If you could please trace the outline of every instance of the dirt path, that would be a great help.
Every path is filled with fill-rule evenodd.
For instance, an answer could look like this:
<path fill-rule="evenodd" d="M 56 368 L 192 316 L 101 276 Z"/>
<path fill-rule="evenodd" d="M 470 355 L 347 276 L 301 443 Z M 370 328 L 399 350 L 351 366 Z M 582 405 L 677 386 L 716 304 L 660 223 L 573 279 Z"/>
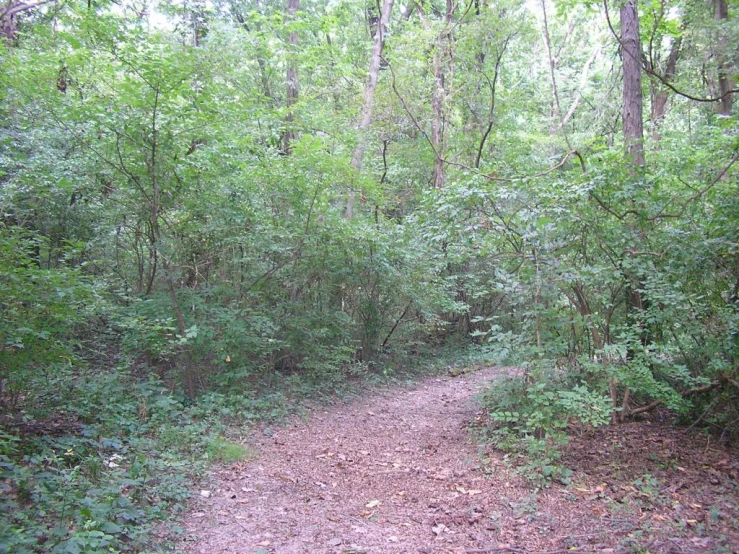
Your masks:
<path fill-rule="evenodd" d="M 187 539 L 179 548 L 190 554 L 251 554 L 284 553 L 367 554 L 521 552 L 577 552 L 621 551 L 625 543 L 641 541 L 645 521 L 651 525 L 650 514 L 627 503 L 618 508 L 601 485 L 584 481 L 571 487 L 554 487 L 535 492 L 508 469 L 502 457 L 491 457 L 483 468 L 475 445 L 469 439 L 465 427 L 475 417 L 474 394 L 503 370 L 490 368 L 458 377 L 430 379 L 411 389 L 395 390 L 311 413 L 308 418 L 259 436 L 249 445 L 259 453 L 254 460 L 222 468 L 210 477 L 208 497 L 201 496 L 185 521 Z M 710 551 L 712 539 L 681 539 L 673 539 L 676 552 Z M 671 552 L 664 541 L 651 543 L 651 552 Z"/>

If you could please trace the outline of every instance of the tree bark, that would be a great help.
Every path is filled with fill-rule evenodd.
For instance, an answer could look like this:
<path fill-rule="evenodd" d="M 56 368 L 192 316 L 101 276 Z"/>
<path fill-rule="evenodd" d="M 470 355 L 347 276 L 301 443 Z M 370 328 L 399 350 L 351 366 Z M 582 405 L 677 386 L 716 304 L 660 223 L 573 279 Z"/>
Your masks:
<path fill-rule="evenodd" d="M 431 142 L 436 154 L 433 175 L 433 188 L 438 189 L 443 188 L 444 180 L 444 167 L 443 160 L 444 138 L 444 112 L 443 107 L 445 95 L 444 78 L 440 49 L 438 44 L 433 55 L 434 77 L 434 90 L 431 102 L 433 115 L 431 137 Z"/>
<path fill-rule="evenodd" d="M 294 114 L 292 107 L 297 103 L 299 95 L 299 79 L 296 65 L 294 60 L 290 59 L 291 55 L 289 55 L 288 67 L 286 77 L 286 101 L 287 113 L 285 117 L 285 129 L 282 139 L 282 150 L 284 154 L 290 154 L 292 147 L 292 143 L 297 137 L 294 127 Z M 300 0 L 287 0 L 287 7 L 288 21 L 293 21 L 295 15 L 299 9 L 299 4 Z M 289 34 L 288 41 L 291 46 L 291 54 L 293 54 L 299 42 L 297 33 L 292 30 Z"/>
<path fill-rule="evenodd" d="M 432 179 L 432 185 L 436 190 L 444 187 L 444 165 L 445 133 L 446 123 L 444 109 L 444 105 L 447 95 L 447 83 L 445 78 L 443 65 L 444 59 L 443 45 L 447 43 L 449 58 L 452 59 L 452 39 L 451 32 L 455 7 L 454 0 L 446 0 L 445 26 L 438 36 L 437 43 L 434 47 L 433 63 L 434 81 L 434 89 L 431 100 L 432 114 L 432 126 L 430 140 L 435 156 L 435 161 Z M 429 23 L 425 18 L 420 8 L 418 14 L 425 29 L 430 29 Z M 449 80 L 451 84 L 451 75 Z"/>
<path fill-rule="evenodd" d="M 56 0 L 30 0 L 27 2 L 20 0 L 7 0 L 4 6 L 0 6 L 0 38 L 4 39 L 7 44 L 12 44 L 16 42 L 18 25 L 17 16 L 22 14 L 42 5 L 56 2 Z"/>
<path fill-rule="evenodd" d="M 729 46 L 728 40 L 725 33 L 719 30 L 720 36 L 718 42 L 718 52 L 717 56 L 718 64 L 718 73 L 719 95 L 721 99 L 718 106 L 718 113 L 727 116 L 731 115 L 733 104 L 733 94 L 729 91 L 732 91 L 734 84 L 728 72 L 726 57 Z M 714 18 L 720 22 L 722 22 L 728 19 L 728 6 L 726 0 L 713 0 L 714 14 Z"/>
<path fill-rule="evenodd" d="M 358 142 L 353 152 L 351 164 L 357 172 L 361 171 L 367 140 L 367 131 L 371 123 L 374 100 L 374 95 L 378 79 L 384 45 L 385 34 L 395 0 L 384 0 L 379 24 L 375 33 L 373 46 L 364 93 L 364 101 L 358 126 Z M 344 218 L 352 219 L 356 197 L 356 191 L 350 191 L 344 212 Z"/>
<path fill-rule="evenodd" d="M 654 142 L 659 142 L 661 138 L 660 131 L 661 124 L 667 110 L 667 105 L 669 98 L 669 90 L 655 79 L 650 82 L 651 94 L 651 120 L 652 130 L 651 137 Z M 673 41 L 663 73 L 663 78 L 669 82 L 674 77 L 676 70 L 676 65 L 680 55 L 682 40 L 678 38 Z M 650 69 L 655 70 L 652 66 Z"/>
<path fill-rule="evenodd" d="M 626 0 L 623 4 L 620 11 L 622 56 L 623 60 L 623 129 L 626 154 L 632 164 L 638 166 L 644 166 L 643 137 L 643 109 L 641 63 L 641 47 L 639 31 L 639 23 L 636 0 Z"/>

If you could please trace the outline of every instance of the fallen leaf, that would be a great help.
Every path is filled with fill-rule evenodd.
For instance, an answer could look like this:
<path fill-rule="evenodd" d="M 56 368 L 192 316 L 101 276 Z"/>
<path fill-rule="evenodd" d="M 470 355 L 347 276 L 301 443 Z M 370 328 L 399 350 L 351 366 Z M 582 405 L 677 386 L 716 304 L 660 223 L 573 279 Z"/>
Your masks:
<path fill-rule="evenodd" d="M 373 500 L 371 501 L 365 505 L 366 508 L 370 508 L 371 509 L 376 507 L 380 505 L 382 503 L 378 500 Z"/>
<path fill-rule="evenodd" d="M 445 531 L 449 529 L 443 524 L 439 524 L 433 527 L 432 526 L 432 531 L 438 536 L 439 536 Z"/>

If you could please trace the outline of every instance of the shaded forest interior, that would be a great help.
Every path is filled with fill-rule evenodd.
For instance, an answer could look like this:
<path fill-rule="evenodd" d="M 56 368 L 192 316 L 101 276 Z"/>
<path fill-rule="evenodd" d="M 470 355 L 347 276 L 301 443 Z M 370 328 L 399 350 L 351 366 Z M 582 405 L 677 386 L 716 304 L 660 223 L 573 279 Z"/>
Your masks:
<path fill-rule="evenodd" d="M 149 543 L 151 524 L 182 509 L 189 479 L 213 462 L 247 457 L 238 435 L 251 421 L 278 418 L 304 399 L 346 392 L 357 383 L 397 380 L 423 368 L 452 366 L 452 374 L 475 364 L 517 365 L 520 375 L 493 383 L 483 397 L 487 441 L 520 454 L 538 481 L 568 478 L 559 453 L 573 428 L 617 427 L 656 411 L 673 423 L 727 445 L 739 439 L 739 131 L 735 99 L 739 69 L 737 4 L 728 0 L 530 0 L 410 1 L 296 0 L 6 1 L 0 8 L 0 439 L 0 552 L 139 552 Z"/>

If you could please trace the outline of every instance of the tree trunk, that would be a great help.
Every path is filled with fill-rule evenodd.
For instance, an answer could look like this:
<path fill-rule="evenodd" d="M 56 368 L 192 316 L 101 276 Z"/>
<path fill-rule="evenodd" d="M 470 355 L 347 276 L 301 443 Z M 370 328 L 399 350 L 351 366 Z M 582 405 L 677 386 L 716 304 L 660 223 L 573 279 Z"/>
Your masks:
<path fill-rule="evenodd" d="M 367 131 L 371 123 L 375 91 L 382 59 L 384 44 L 385 33 L 388 26 L 394 0 L 384 0 L 380 21 L 374 36 L 374 41 L 364 93 L 364 102 L 358 127 L 359 132 L 357 145 L 352 155 L 351 164 L 357 172 L 361 171 L 367 140 Z M 348 198 L 344 213 L 344 218 L 352 219 L 356 197 L 356 191 L 351 191 Z"/>
<path fill-rule="evenodd" d="M 201 46 L 202 40 L 205 36 L 207 31 L 205 9 L 205 4 L 203 0 L 197 0 L 192 3 L 190 15 L 193 35 L 192 40 L 192 45 L 197 48 Z"/>
<path fill-rule="evenodd" d="M 434 89 L 431 100 L 432 112 L 432 127 L 430 139 L 435 156 L 435 161 L 432 179 L 433 188 L 442 189 L 444 182 L 444 165 L 445 133 L 446 123 L 444 109 L 444 105 L 447 95 L 447 83 L 445 78 L 443 65 L 444 57 L 443 45 L 447 43 L 449 58 L 452 59 L 452 27 L 455 7 L 454 0 L 446 0 L 445 26 L 438 37 L 437 43 L 434 47 L 433 63 L 434 81 Z M 418 13 L 424 28 L 429 29 L 430 25 L 419 8 Z M 449 83 L 451 85 L 452 79 L 450 74 Z"/>
<path fill-rule="evenodd" d="M 20 0 L 8 0 L 4 6 L 0 6 L 0 38 L 5 40 L 6 45 L 11 45 L 15 43 L 17 38 L 18 22 L 16 17 L 35 8 L 43 5 L 56 2 L 56 0 L 31 0 L 27 2 Z"/>
<path fill-rule="evenodd" d="M 638 14 L 635 0 L 626 0 L 620 9 L 621 33 L 621 41 L 623 64 L 623 129 L 626 154 L 632 164 L 638 166 L 644 166 L 643 139 L 643 119 L 642 110 L 643 106 L 642 93 L 641 58 L 641 50 Z"/>
<path fill-rule="evenodd" d="M 727 70 L 727 52 L 730 46 L 726 35 L 722 30 L 718 30 L 720 34 L 717 47 L 718 73 L 719 95 L 721 99 L 718 106 L 718 113 L 727 116 L 731 115 L 733 104 L 733 95 L 730 91 L 734 88 L 734 84 Z M 728 6 L 726 0 L 713 0 L 714 14 L 714 18 L 720 22 L 728 21 Z"/>
<path fill-rule="evenodd" d="M 434 74 L 434 90 L 431 103 L 433 115 L 432 124 L 431 141 L 436 156 L 433 174 L 433 188 L 440 189 L 443 187 L 444 179 L 444 165 L 443 161 L 444 139 L 444 116 L 443 105 L 445 96 L 444 79 L 440 48 L 437 44 L 433 58 Z"/>
<path fill-rule="evenodd" d="M 641 48 L 638 13 L 635 0 L 625 0 L 620 11 L 622 56 L 623 62 L 623 128 L 626 163 L 630 166 L 632 175 L 636 174 L 637 169 L 644 166 L 643 137 L 643 106 Z M 644 335 L 643 314 L 647 307 L 647 300 L 642 298 L 640 291 L 643 287 L 640 277 L 627 273 L 626 298 L 626 315 L 629 322 L 641 330 L 642 340 L 648 340 Z M 613 423 L 619 423 L 618 410 L 619 406 L 618 391 L 620 384 L 616 379 L 609 384 L 614 410 L 612 414 Z M 623 254 L 624 258 L 631 255 L 635 249 L 625 249 Z M 635 354 L 630 348 L 627 352 L 627 359 L 633 359 Z M 636 230 L 642 240 L 647 240 L 642 231 Z"/>
<path fill-rule="evenodd" d="M 297 136 L 294 127 L 294 114 L 291 108 L 297 103 L 299 94 L 299 80 L 295 61 L 291 58 L 297 48 L 298 42 L 298 34 L 292 30 L 289 34 L 288 41 L 292 48 L 288 58 L 288 67 L 286 77 L 286 88 L 287 86 L 286 101 L 287 113 L 285 117 L 285 129 L 282 139 L 282 150 L 285 155 L 291 153 L 291 145 Z M 293 21 L 295 15 L 299 9 L 299 0 L 287 0 L 287 7 L 288 21 Z"/>
<path fill-rule="evenodd" d="M 651 116 L 652 132 L 651 137 L 654 142 L 658 142 L 661 138 L 659 131 L 661 126 L 662 121 L 666 113 L 669 96 L 669 90 L 654 79 L 650 82 L 651 94 Z M 681 37 L 673 40 L 670 52 L 664 69 L 662 75 L 664 80 L 669 82 L 674 77 L 676 70 L 676 64 L 680 55 L 681 43 Z M 657 68 L 650 68 L 653 70 Z"/>

